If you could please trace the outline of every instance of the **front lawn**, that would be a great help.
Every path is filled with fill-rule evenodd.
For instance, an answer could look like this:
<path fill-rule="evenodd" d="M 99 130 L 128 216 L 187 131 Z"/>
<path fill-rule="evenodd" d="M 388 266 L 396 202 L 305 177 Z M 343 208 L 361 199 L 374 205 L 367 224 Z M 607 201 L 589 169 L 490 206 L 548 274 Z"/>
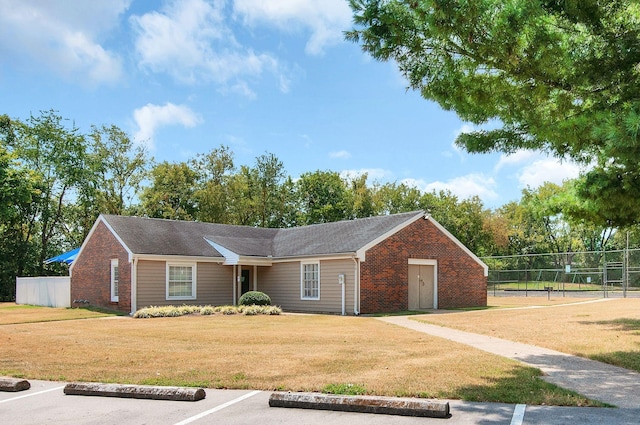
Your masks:
<path fill-rule="evenodd" d="M 50 380 L 108 382 L 272 390 L 317 391 L 340 388 L 354 388 L 369 394 L 534 404 L 569 405 L 598 405 L 579 396 L 553 386 L 538 378 L 539 371 L 509 360 L 462 345 L 381 322 L 375 318 L 285 314 L 280 316 L 190 316 L 144 320 L 121 317 L 105 320 L 82 320 L 4 325 L 0 325 L 0 375 Z"/>
<path fill-rule="evenodd" d="M 20 305 L 13 303 L 5 302 L 0 304 L 0 325 L 11 324 L 30 323 L 56 321 L 93 318 L 112 316 L 114 314 L 98 311 L 93 311 L 88 309 L 70 308 L 53 308 L 28 305 Z"/>

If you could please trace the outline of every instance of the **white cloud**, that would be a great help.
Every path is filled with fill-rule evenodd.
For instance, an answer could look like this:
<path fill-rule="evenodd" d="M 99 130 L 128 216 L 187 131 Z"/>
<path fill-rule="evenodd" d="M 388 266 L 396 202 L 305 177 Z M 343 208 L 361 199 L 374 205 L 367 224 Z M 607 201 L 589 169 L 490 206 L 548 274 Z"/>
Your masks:
<path fill-rule="evenodd" d="M 498 198 L 498 194 L 494 190 L 496 183 L 493 177 L 488 177 L 482 174 L 471 174 L 464 176 L 456 177 L 445 182 L 440 181 L 432 182 L 427 182 L 423 180 L 409 179 L 405 179 L 400 182 L 415 187 L 425 192 L 440 191 L 448 191 L 462 199 L 466 199 L 477 196 L 485 202 L 494 200 Z"/>
<path fill-rule="evenodd" d="M 133 114 L 138 130 L 134 136 L 134 140 L 139 143 L 147 144 L 149 148 L 153 148 L 153 140 L 155 132 L 159 127 L 178 124 L 188 128 L 194 127 L 201 122 L 201 118 L 188 107 L 183 105 L 176 105 L 172 103 L 166 103 L 164 106 L 149 104 L 135 110 Z"/>
<path fill-rule="evenodd" d="M 472 132 L 478 129 L 472 125 L 468 123 L 464 123 L 457 129 L 453 133 L 453 141 L 451 144 L 451 150 L 443 151 L 441 154 L 445 157 L 452 157 L 454 154 L 459 157 L 460 161 L 464 161 L 466 153 L 465 150 L 456 145 L 455 141 L 461 133 L 465 133 Z"/>
<path fill-rule="evenodd" d="M 305 134 L 302 134 L 298 136 L 303 140 L 303 145 L 305 148 L 309 148 L 313 145 L 313 141 L 311 137 L 309 135 Z"/>
<path fill-rule="evenodd" d="M 281 74 L 280 66 L 277 59 L 268 54 L 255 52 L 242 46 L 236 39 L 231 28 L 227 25 L 225 13 L 225 1 L 221 0 L 206 1 L 202 0 L 171 1 L 160 11 L 155 11 L 139 16 L 132 16 L 130 20 L 137 34 L 135 45 L 140 61 L 140 66 L 155 72 L 166 73 L 177 81 L 188 84 L 213 82 L 223 84 L 234 82 L 230 91 L 247 95 L 251 98 L 256 96 L 240 78 L 260 76 L 265 71 L 275 74 L 279 80 L 287 80 Z M 280 86 L 284 91 L 289 88 L 280 81 Z"/>
<path fill-rule="evenodd" d="M 295 30 L 301 28 L 307 28 L 311 33 L 304 50 L 309 54 L 318 55 L 323 53 L 325 47 L 343 42 L 343 31 L 348 30 L 351 24 L 352 14 L 347 2 L 342 0 L 234 0 L 234 11 L 237 15 L 242 16 L 247 23 L 252 24 L 260 22 L 270 24 L 284 30 Z"/>
<path fill-rule="evenodd" d="M 250 88 L 249 84 L 245 81 L 240 81 L 234 84 L 227 88 L 220 91 L 223 93 L 232 93 L 239 94 L 248 99 L 253 100 L 257 98 L 257 94 Z"/>
<path fill-rule="evenodd" d="M 562 184 L 563 180 L 577 178 L 583 169 L 581 166 L 570 160 L 562 160 L 538 151 L 520 150 L 512 154 L 502 154 L 494 168 L 494 172 L 498 173 L 506 168 L 516 169 L 515 175 L 519 182 L 521 188 L 529 187 L 536 188 L 547 182 Z"/>
<path fill-rule="evenodd" d="M 542 155 L 538 152 L 526 150 L 519 150 L 512 154 L 502 154 L 500 157 L 498 162 L 494 168 L 494 171 L 497 172 L 501 170 L 504 166 L 510 166 L 519 165 L 526 162 L 530 162 L 532 160 L 541 156 Z"/>
<path fill-rule="evenodd" d="M 341 159 L 347 159 L 351 157 L 351 155 L 348 151 L 344 150 L 342 150 L 338 151 L 330 152 L 329 155 L 330 158 Z"/>
<path fill-rule="evenodd" d="M 468 123 L 464 123 L 464 124 L 454 131 L 454 138 L 457 138 L 460 134 L 473 132 L 474 131 L 478 130 L 478 128 L 477 127 L 473 125 Z"/>
<path fill-rule="evenodd" d="M 71 2 L 59 2 L 28 0 L 15 1 L 9 0 L 0 0 L 0 27 L 3 34 L 0 38 L 0 51 L 5 52 L 5 60 L 37 62 L 66 78 L 77 80 L 89 85 L 115 82 L 122 77 L 122 64 L 119 56 L 103 47 L 98 41 L 103 35 L 118 25 L 118 18 L 129 8 L 130 0 L 99 0 Z"/>
<path fill-rule="evenodd" d="M 558 184 L 562 184 L 564 180 L 576 178 L 579 176 L 581 170 L 580 166 L 570 161 L 561 161 L 555 158 L 544 158 L 536 161 L 522 169 L 518 177 L 520 183 L 522 187 L 526 187 L 537 188 L 546 182 L 550 182 Z"/>
<path fill-rule="evenodd" d="M 358 177 L 367 174 L 367 181 L 370 183 L 375 181 L 379 181 L 388 179 L 392 177 L 393 173 L 388 170 L 377 168 L 363 168 L 358 170 L 344 170 L 340 172 L 340 176 L 344 179 L 350 179 Z"/>

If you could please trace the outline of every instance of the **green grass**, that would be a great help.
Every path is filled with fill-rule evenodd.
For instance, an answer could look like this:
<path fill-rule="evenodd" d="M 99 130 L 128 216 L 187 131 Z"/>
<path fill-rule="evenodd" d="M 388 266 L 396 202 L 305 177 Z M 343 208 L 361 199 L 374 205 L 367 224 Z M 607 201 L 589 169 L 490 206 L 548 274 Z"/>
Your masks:
<path fill-rule="evenodd" d="M 344 383 L 342 384 L 330 384 L 326 386 L 322 389 L 322 392 L 328 394 L 351 395 L 364 395 L 368 393 L 365 387 L 361 385 L 348 383 Z"/>
<path fill-rule="evenodd" d="M 13 303 L 0 303 L 0 325 L 9 324 L 36 323 L 71 320 L 106 317 L 122 314 L 102 309 L 90 308 L 57 308 L 28 305 L 20 305 Z"/>
<path fill-rule="evenodd" d="M 554 291 L 562 291 L 563 289 L 569 291 L 602 291 L 602 286 L 598 284 L 574 283 L 565 282 L 564 285 L 562 282 L 542 281 L 530 281 L 526 282 L 514 282 L 493 284 L 489 282 L 488 289 L 493 290 L 495 285 L 495 290 L 539 290 L 543 291 L 546 287 L 552 287 Z M 613 290 L 610 286 L 608 290 Z"/>
<path fill-rule="evenodd" d="M 480 385 L 461 388 L 458 395 L 462 400 L 472 401 L 497 402 L 519 404 L 528 399 L 527 404 L 536 405 L 570 405 L 585 406 L 584 398 L 578 393 L 560 388 L 541 379 L 542 373 L 538 368 L 524 367 L 516 370 L 509 376 L 493 379 L 491 385 Z M 592 407 L 613 407 L 605 403 L 596 402 L 587 403 Z"/>
<path fill-rule="evenodd" d="M 0 309 L 7 311 L 16 310 L 36 309 L 40 308 L 39 306 L 31 305 L 25 305 L 13 304 L 7 303 L 7 305 L 0 305 Z"/>

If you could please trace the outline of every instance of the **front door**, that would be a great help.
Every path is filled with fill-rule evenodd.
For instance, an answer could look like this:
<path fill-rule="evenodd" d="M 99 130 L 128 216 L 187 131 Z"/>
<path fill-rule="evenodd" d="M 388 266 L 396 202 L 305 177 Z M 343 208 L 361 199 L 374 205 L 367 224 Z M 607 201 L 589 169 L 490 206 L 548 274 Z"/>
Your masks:
<path fill-rule="evenodd" d="M 249 291 L 250 289 L 250 270 L 244 268 L 241 272 L 241 295 Z"/>
<path fill-rule="evenodd" d="M 413 264 L 409 266 L 409 294 L 408 306 L 410 310 L 431 309 L 435 308 L 434 289 L 434 281 L 435 265 L 419 265 Z"/>

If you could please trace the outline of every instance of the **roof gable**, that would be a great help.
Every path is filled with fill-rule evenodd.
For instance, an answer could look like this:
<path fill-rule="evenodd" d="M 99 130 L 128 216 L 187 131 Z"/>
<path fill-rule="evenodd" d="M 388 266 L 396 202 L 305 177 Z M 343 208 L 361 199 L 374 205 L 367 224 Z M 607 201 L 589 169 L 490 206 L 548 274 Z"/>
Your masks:
<path fill-rule="evenodd" d="M 333 222 L 286 229 L 280 229 L 274 241 L 274 257 L 283 257 L 348 253 L 355 253 L 363 247 L 397 227 L 423 215 L 422 211 L 364 218 L 346 221 Z"/>

